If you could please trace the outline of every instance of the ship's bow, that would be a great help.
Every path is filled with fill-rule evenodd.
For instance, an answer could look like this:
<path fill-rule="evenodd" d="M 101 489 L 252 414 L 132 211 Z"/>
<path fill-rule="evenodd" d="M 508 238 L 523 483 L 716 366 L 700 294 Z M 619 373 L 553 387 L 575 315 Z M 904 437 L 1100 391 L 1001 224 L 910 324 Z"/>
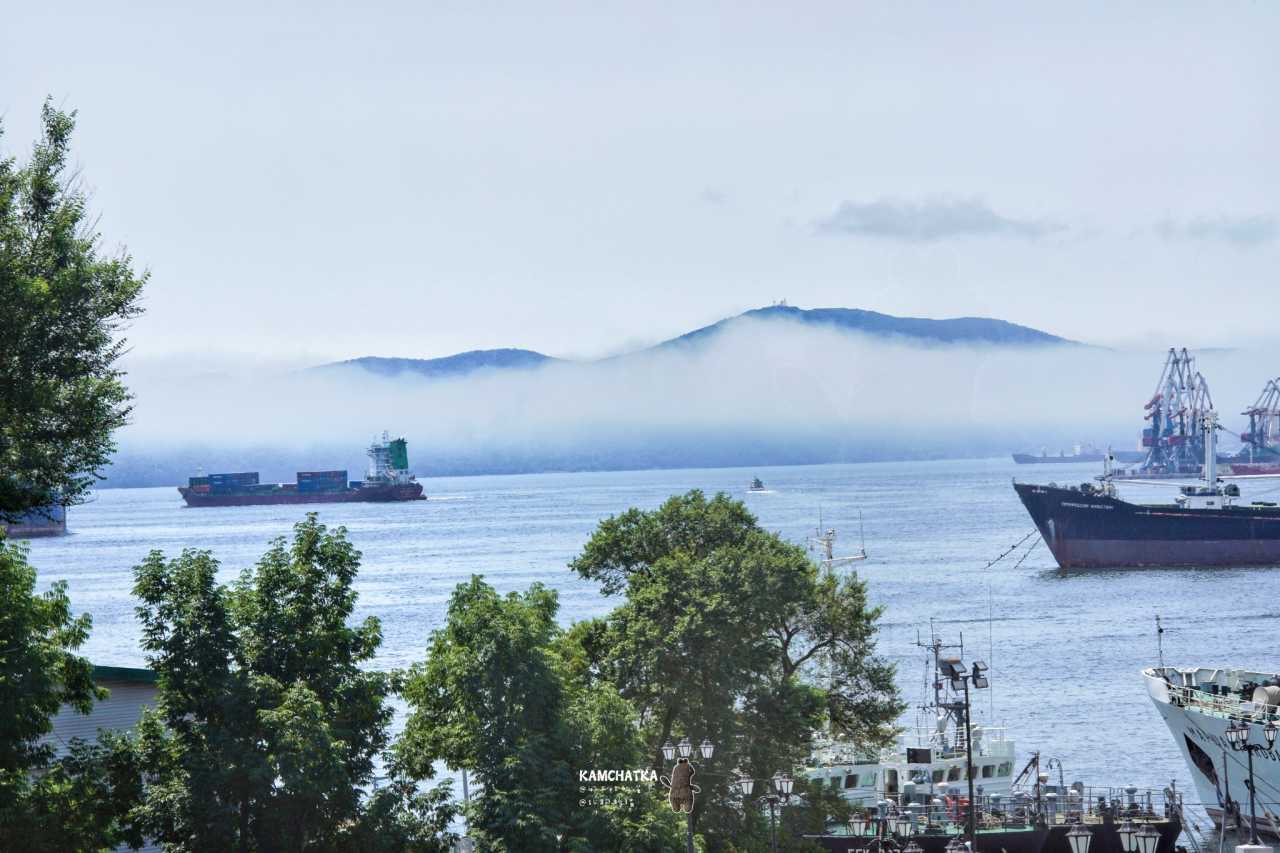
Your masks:
<path fill-rule="evenodd" d="M 1051 491 L 1045 487 L 1031 484 L 1015 483 L 1014 489 L 1061 569 L 1069 566 L 1053 513 L 1053 507 L 1057 504 L 1052 498 Z"/>

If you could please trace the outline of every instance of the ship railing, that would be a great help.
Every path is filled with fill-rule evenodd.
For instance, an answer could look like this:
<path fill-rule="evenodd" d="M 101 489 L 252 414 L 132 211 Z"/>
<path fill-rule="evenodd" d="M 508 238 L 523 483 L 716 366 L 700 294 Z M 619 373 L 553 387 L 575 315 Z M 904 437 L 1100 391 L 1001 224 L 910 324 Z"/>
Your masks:
<path fill-rule="evenodd" d="M 966 751 L 965 739 L 962 731 L 950 738 L 946 738 L 934 728 L 924 727 L 917 727 L 907 730 L 900 742 L 903 747 L 929 748 L 938 752 L 942 758 L 952 758 L 965 756 Z M 986 748 L 990 745 L 1004 745 L 1010 743 L 1006 737 L 1006 729 L 1002 727 L 984 727 L 974 730 L 975 756 L 985 756 L 990 754 Z"/>
<path fill-rule="evenodd" d="M 977 793 L 975 806 L 978 822 L 984 827 L 1006 826 L 1024 823 L 1037 817 L 1050 825 L 1131 820 L 1136 822 L 1168 820 L 1183 815 L 1182 793 L 1172 788 L 1152 789 L 1084 786 L 1077 784 L 1062 791 L 1058 786 L 1043 785 L 1005 795 Z M 967 821 L 970 805 L 966 789 L 962 787 L 949 794 L 896 794 L 884 796 L 869 812 L 882 818 L 909 815 L 916 831 L 924 831 L 928 828 Z"/>
<path fill-rule="evenodd" d="M 1257 703 L 1234 696 L 1224 696 L 1207 692 L 1194 687 L 1171 685 L 1167 686 L 1171 703 L 1178 706 L 1193 708 L 1204 713 L 1229 719 L 1254 720 L 1280 720 L 1280 706 Z"/>

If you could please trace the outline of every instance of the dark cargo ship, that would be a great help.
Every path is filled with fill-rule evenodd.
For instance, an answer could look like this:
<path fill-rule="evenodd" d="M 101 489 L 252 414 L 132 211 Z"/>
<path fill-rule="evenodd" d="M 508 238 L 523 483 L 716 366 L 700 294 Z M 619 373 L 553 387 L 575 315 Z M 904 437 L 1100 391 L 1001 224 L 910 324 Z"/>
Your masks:
<path fill-rule="evenodd" d="M 1071 487 L 1014 483 L 1014 488 L 1061 569 L 1106 569 L 1130 566 L 1280 566 L 1280 507 L 1271 501 L 1239 502 L 1240 488 L 1233 483 L 1222 485 L 1217 474 L 1217 415 L 1210 409 L 1202 415 L 1204 441 L 1203 484 L 1184 485 L 1174 503 L 1137 503 L 1119 500 L 1108 464 L 1099 484 L 1085 483 Z"/>
<path fill-rule="evenodd" d="M 1105 453 L 1090 446 L 1078 447 L 1077 446 L 1070 455 L 1061 450 L 1057 455 L 1049 455 L 1043 448 L 1039 455 L 1027 453 L 1012 453 L 1013 462 L 1019 464 L 1038 464 L 1102 462 L 1105 457 Z M 1142 461 L 1147 454 L 1139 451 L 1111 451 L 1111 455 L 1115 462 L 1129 463 Z"/>
<path fill-rule="evenodd" d="M 367 450 L 372 463 L 363 481 L 347 480 L 347 470 L 309 471 L 297 472 L 297 483 L 260 484 L 258 472 L 223 473 L 189 478 L 188 486 L 177 488 L 189 507 L 211 507 L 286 504 L 356 502 L 395 502 L 425 499 L 423 487 L 408 470 L 407 443 L 402 437 L 390 441 L 384 432 L 382 441 L 373 443 Z"/>
<path fill-rule="evenodd" d="M 1014 487 L 1061 569 L 1159 566 L 1188 567 L 1280 565 L 1280 507 L 1267 501 L 1241 505 L 1234 502 L 1239 490 L 1232 484 L 1207 495 L 1205 486 L 1184 486 L 1177 503 L 1156 505 L 1138 504 L 1120 500 L 1104 486 L 1061 487 L 1015 483 Z"/>
<path fill-rule="evenodd" d="M 1280 506 L 1270 501 L 1239 502 L 1240 492 L 1238 485 L 1218 483 L 1216 449 L 1216 416 L 1211 410 L 1204 415 L 1205 457 L 1202 469 L 1208 472 L 1203 484 L 1182 486 L 1174 504 L 1139 504 L 1119 499 L 1108 468 L 1099 484 L 1085 483 L 1075 487 L 1013 483 L 1015 489 L 1061 569 L 1158 566 L 1173 567 L 1203 567 L 1280 565 Z"/>

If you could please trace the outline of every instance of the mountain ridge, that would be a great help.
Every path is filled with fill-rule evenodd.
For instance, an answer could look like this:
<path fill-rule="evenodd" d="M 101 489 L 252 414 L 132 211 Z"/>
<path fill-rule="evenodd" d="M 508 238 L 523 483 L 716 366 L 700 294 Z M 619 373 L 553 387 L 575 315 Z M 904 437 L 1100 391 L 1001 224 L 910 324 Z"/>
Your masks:
<path fill-rule="evenodd" d="M 748 310 L 648 347 L 609 357 L 576 362 L 521 348 L 473 350 L 442 357 L 425 359 L 364 356 L 316 366 L 312 370 L 356 367 L 386 378 L 414 374 L 428 378 L 456 378 L 483 370 L 526 370 L 557 363 L 592 364 L 628 358 L 652 352 L 701 346 L 733 325 L 746 321 L 765 322 L 791 322 L 806 326 L 866 334 L 886 339 L 905 339 L 938 345 L 981 345 L 1014 347 L 1079 346 L 1083 344 L 1037 329 L 994 318 L 966 317 L 940 319 L 897 316 L 863 309 L 843 308 L 805 309 L 783 303 Z"/>

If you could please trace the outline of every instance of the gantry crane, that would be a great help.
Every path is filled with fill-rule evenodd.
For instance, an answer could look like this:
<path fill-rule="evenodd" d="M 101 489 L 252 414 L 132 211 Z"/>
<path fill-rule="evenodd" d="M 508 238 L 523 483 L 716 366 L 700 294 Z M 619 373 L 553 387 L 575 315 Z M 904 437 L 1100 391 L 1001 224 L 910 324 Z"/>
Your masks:
<path fill-rule="evenodd" d="M 1159 382 L 1151 399 L 1145 406 L 1146 417 L 1152 424 L 1143 431 L 1143 446 L 1149 448 L 1143 468 L 1149 471 L 1157 470 L 1166 473 L 1194 473 L 1199 471 L 1204 452 L 1203 415 L 1214 407 L 1206 380 L 1195 368 L 1195 360 L 1186 349 L 1170 348 Z"/>

